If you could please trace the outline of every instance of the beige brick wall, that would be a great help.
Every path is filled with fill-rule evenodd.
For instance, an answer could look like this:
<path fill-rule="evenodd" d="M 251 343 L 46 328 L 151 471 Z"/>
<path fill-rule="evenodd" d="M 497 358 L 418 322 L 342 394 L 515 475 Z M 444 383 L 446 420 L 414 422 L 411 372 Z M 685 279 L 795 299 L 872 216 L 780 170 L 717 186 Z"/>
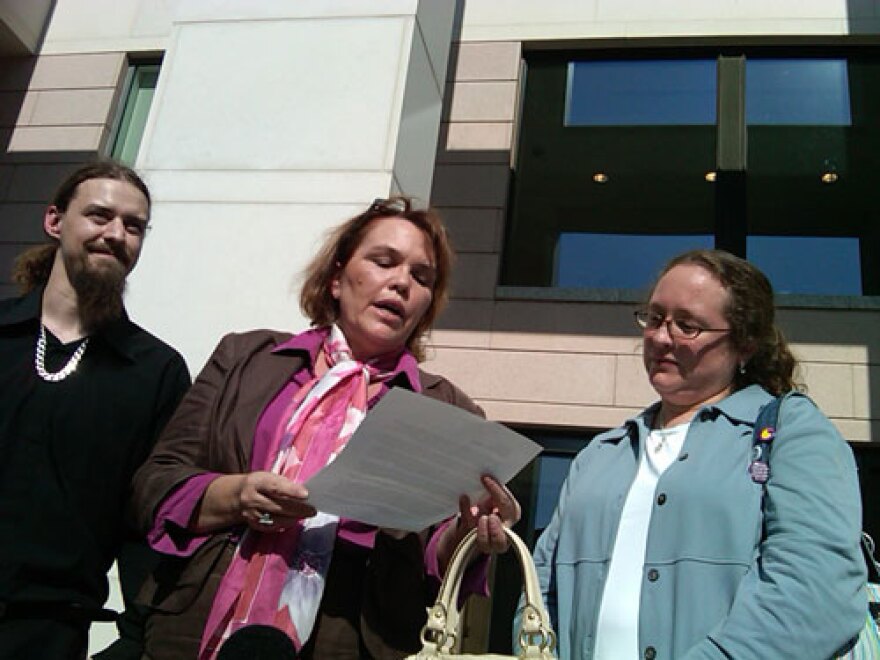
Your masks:
<path fill-rule="evenodd" d="M 614 426 L 656 398 L 645 377 L 640 354 L 639 334 L 631 319 L 634 304 L 581 302 L 501 300 L 496 297 L 517 116 L 521 54 L 519 42 L 469 42 L 456 44 L 450 70 L 431 202 L 442 210 L 458 253 L 450 306 L 438 322 L 427 368 L 447 375 L 473 396 L 493 419 L 516 424 L 604 428 Z M 779 321 L 791 340 L 810 393 L 850 441 L 880 441 L 880 311 L 836 309 L 783 309 Z"/>
<path fill-rule="evenodd" d="M 459 257 L 453 285 L 454 308 L 462 301 L 493 300 L 498 268 L 505 208 L 507 197 L 520 65 L 520 44 L 516 42 L 454 43 L 445 97 L 439 147 L 431 202 L 442 210 L 449 226 Z M 461 310 L 451 309 L 450 318 Z"/>
<path fill-rule="evenodd" d="M 28 246 L 42 241 L 41 219 L 43 207 L 62 178 L 78 164 L 106 151 L 127 59 L 123 53 L 100 53 L 83 55 L 51 55 L 28 58 L 0 58 L 0 216 L 0 298 L 15 293 L 9 277 L 13 257 Z"/>

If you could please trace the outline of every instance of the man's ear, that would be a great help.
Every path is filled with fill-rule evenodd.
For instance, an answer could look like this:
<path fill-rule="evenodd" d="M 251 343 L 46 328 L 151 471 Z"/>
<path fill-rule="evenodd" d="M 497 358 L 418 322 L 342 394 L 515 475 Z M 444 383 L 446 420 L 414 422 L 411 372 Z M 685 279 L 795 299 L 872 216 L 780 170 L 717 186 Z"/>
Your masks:
<path fill-rule="evenodd" d="M 56 206 L 50 205 L 46 210 L 44 214 L 43 227 L 44 231 L 48 237 L 58 240 L 60 240 L 61 228 L 63 216 L 63 212 Z"/>

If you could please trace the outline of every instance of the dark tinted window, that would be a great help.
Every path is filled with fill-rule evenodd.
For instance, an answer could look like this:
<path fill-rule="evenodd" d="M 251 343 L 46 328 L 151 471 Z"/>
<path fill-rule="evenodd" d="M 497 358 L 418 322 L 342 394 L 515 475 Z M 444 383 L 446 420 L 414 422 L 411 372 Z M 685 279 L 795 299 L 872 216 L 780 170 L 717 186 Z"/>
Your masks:
<path fill-rule="evenodd" d="M 526 286 L 645 289 L 666 259 L 689 248 L 715 246 L 740 252 L 768 273 L 779 292 L 824 295 L 880 295 L 880 226 L 874 208 L 876 155 L 880 150 L 880 64 L 871 53 L 809 57 L 745 55 L 744 119 L 741 128 L 747 138 L 747 169 L 732 176 L 716 172 L 716 144 L 731 127 L 717 124 L 718 69 L 715 57 L 622 59 L 542 53 L 528 55 L 519 141 L 502 265 L 501 284 Z"/>

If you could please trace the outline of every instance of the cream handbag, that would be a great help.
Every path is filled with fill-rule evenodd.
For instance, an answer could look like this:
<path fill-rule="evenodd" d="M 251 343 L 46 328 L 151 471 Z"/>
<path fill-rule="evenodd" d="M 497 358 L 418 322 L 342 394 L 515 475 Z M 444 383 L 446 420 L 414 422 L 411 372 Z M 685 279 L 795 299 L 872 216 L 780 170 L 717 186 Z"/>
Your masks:
<path fill-rule="evenodd" d="M 504 529 L 522 568 L 525 598 L 519 633 L 520 654 L 516 656 L 489 654 L 459 654 L 454 651 L 459 640 L 460 612 L 457 607 L 459 591 L 465 569 L 476 550 L 476 530 L 472 530 L 461 542 L 452 556 L 436 602 L 429 611 L 428 620 L 422 631 L 423 648 L 418 654 L 409 656 L 408 660 L 433 660 L 451 658 L 475 658 L 494 659 L 511 658 L 549 660 L 554 658 L 555 636 L 550 624 L 550 620 L 543 603 L 535 567 L 527 546 L 512 530 Z"/>

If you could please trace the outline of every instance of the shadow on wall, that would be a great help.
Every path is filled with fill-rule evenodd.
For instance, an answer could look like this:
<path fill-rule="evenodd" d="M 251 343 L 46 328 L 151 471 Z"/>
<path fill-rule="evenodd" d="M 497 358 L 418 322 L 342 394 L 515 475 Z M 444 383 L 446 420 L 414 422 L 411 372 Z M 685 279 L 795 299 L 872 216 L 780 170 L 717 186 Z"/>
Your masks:
<path fill-rule="evenodd" d="M 95 159 L 98 155 L 96 151 L 54 151 L 20 150 L 16 142 L 16 129 L 22 127 L 26 116 L 31 110 L 28 106 L 27 93 L 37 57 L 0 57 L 0 299 L 19 294 L 11 280 L 11 270 L 14 259 L 20 252 L 43 241 L 42 220 L 43 211 L 60 181 L 83 162 Z"/>
<path fill-rule="evenodd" d="M 875 37 L 880 29 L 880 22 L 877 15 L 877 4 L 876 0 L 847 0 L 846 4 L 847 20 L 847 34 L 852 35 L 871 35 Z"/>
<path fill-rule="evenodd" d="M 634 347 L 639 341 L 639 334 L 632 322 L 632 312 L 644 298 L 635 291 L 586 292 L 577 290 L 499 287 L 505 240 L 504 233 L 512 191 L 516 185 L 516 105 L 511 116 L 503 116 L 492 105 L 501 83 L 486 72 L 489 67 L 473 55 L 480 44 L 456 44 L 452 48 L 431 200 L 445 218 L 458 253 L 449 308 L 438 318 L 437 329 L 483 333 L 515 333 L 560 336 L 632 337 Z M 875 438 L 880 431 L 880 387 L 876 386 L 880 346 L 880 307 L 876 298 L 841 298 L 808 300 L 782 299 L 778 320 L 790 341 L 806 348 L 815 379 L 829 371 L 835 379 L 846 379 L 845 369 L 867 369 L 866 380 L 856 370 L 846 386 L 861 387 L 859 378 L 868 383 L 868 411 L 844 411 L 845 401 L 838 401 L 838 417 L 870 420 Z M 877 0 L 848 0 L 852 32 L 880 34 L 880 21 L 874 14 Z M 822 380 L 816 383 L 816 390 L 834 388 Z"/>

